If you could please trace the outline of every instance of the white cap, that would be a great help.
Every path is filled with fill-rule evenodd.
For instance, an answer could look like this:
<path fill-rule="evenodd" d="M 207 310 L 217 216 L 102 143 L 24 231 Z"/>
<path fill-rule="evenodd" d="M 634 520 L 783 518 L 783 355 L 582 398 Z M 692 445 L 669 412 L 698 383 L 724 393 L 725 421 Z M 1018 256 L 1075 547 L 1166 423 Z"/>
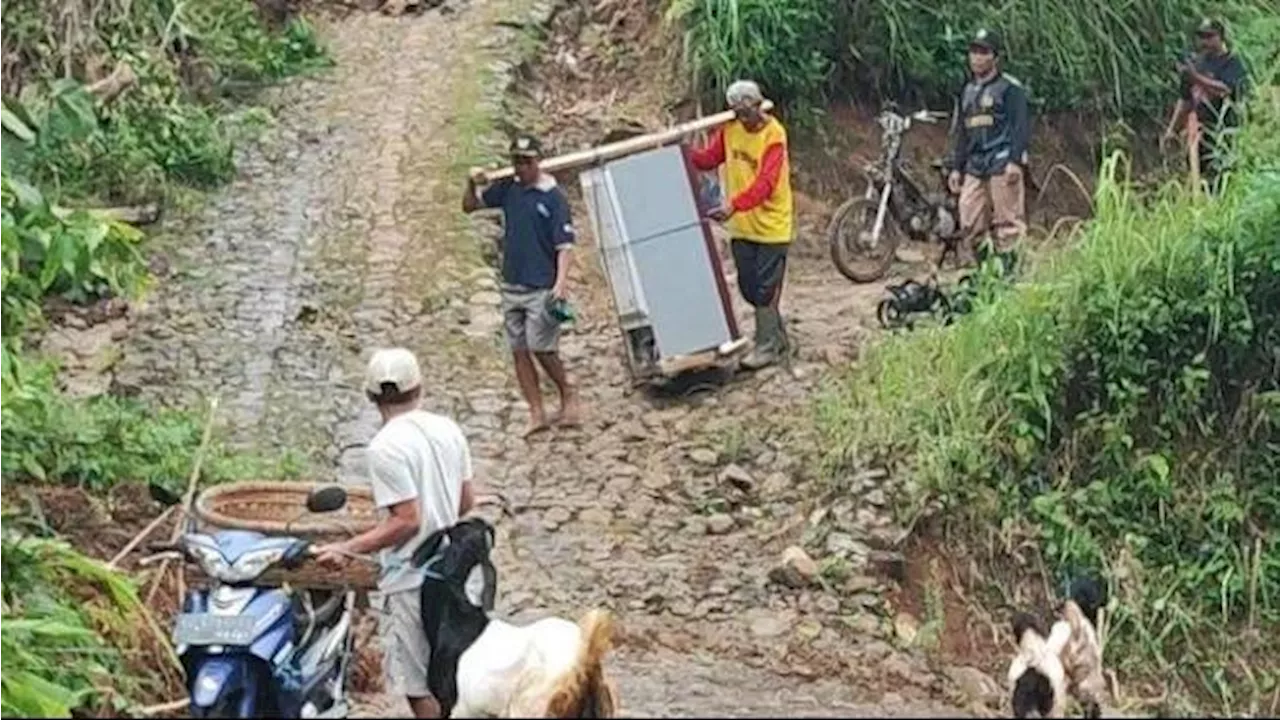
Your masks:
<path fill-rule="evenodd" d="M 377 349 L 370 360 L 367 369 L 365 387 L 366 392 L 373 395 L 382 395 L 384 384 L 391 383 L 397 393 L 404 393 L 421 386 L 422 377 L 419 363 L 412 352 L 403 348 Z"/>
<path fill-rule="evenodd" d="M 741 104 L 758 104 L 763 102 L 763 95 L 759 86 L 756 82 L 749 80 L 737 80 L 730 85 L 726 92 L 726 100 L 729 106 L 737 106 Z"/>

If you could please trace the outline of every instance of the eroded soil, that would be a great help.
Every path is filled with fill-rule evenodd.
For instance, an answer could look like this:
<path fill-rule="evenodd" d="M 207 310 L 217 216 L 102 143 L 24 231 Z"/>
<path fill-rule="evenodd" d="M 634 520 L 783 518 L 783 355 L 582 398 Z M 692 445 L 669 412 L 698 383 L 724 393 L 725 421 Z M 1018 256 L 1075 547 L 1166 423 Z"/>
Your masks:
<path fill-rule="evenodd" d="M 811 476 L 817 450 L 805 430 L 810 395 L 830 369 L 853 361 L 874 326 L 873 310 L 882 285 L 852 286 L 817 252 L 796 252 L 783 301 L 799 351 L 790 369 L 777 368 L 666 398 L 632 389 L 623 366 L 619 334 L 589 237 L 576 258 L 574 296 L 581 318 L 563 340 L 563 355 L 588 407 L 584 427 L 521 440 L 526 417 L 501 340 L 496 277 L 480 251 L 494 230 L 491 220 L 463 218 L 456 207 L 465 167 L 506 144 L 491 125 L 522 43 L 510 26 L 547 11 L 522 0 L 453 0 L 418 17 L 355 13 L 322 27 L 337 64 L 325 75 L 291 84 L 273 97 L 279 123 L 261 143 L 244 151 L 238 181 L 213 197 L 199 218 L 165 233 L 172 271 L 147 302 L 133 309 L 115 386 L 168 403 L 190 403 L 216 393 L 223 401 L 221 433 L 238 444 L 271 454 L 286 448 L 305 454 L 316 478 L 362 482 L 361 446 L 375 433 L 377 416 L 358 390 L 363 361 L 373 347 L 403 344 L 418 353 L 426 372 L 426 406 L 458 418 L 471 440 L 481 482 L 503 492 L 514 504 L 515 518 L 498 520 L 499 613 L 519 620 L 549 613 L 573 618 L 594 605 L 617 612 L 623 628 L 611 669 L 626 714 L 641 716 L 943 716 L 979 712 L 994 696 L 981 677 L 967 683 L 908 647 L 884 604 L 878 564 L 898 538 L 878 475 L 856 477 L 837 495 Z M 824 566 L 821 581 L 802 589 L 782 587 L 767 577 L 783 548 L 803 544 Z M 400 699 L 374 695 L 361 709 L 368 715 L 403 714 Z M 752 327 L 741 306 L 741 327 Z"/>

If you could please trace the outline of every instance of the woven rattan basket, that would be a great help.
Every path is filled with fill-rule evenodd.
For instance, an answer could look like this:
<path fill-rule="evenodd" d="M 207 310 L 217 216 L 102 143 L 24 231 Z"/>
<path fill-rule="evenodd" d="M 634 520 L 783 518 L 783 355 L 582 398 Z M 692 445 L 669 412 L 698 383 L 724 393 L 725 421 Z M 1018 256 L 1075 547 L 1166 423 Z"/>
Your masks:
<path fill-rule="evenodd" d="M 378 520 L 372 493 L 368 487 L 347 487 L 348 501 L 342 509 L 328 513 L 309 513 L 306 508 L 306 498 L 312 490 L 325 484 L 319 483 L 279 481 L 251 481 L 214 486 L 200 493 L 195 502 L 195 513 L 204 531 L 245 530 L 271 535 L 287 535 L 306 539 L 317 544 L 344 540 L 374 527 Z M 274 585 L 286 583 L 302 587 L 350 587 L 370 589 L 376 586 L 378 570 L 376 564 L 352 559 L 345 568 L 333 569 L 308 561 L 293 569 L 272 568 L 259 579 L 263 584 Z"/>

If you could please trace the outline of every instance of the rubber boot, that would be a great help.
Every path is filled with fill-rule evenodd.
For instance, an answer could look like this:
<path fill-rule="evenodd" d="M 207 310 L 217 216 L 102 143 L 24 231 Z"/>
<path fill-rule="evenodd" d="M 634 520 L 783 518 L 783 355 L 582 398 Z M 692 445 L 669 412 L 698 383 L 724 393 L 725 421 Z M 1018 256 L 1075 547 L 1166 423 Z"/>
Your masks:
<path fill-rule="evenodd" d="M 785 350 L 786 342 L 780 314 L 772 307 L 755 307 L 755 343 L 752 351 L 741 363 L 745 369 L 755 370 L 777 363 L 780 354 Z"/>

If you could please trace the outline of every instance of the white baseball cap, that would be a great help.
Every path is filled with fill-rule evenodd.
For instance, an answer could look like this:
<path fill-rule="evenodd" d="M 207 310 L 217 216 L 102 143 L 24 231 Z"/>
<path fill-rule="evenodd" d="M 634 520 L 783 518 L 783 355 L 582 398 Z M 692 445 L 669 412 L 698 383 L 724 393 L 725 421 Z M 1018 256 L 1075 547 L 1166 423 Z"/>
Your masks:
<path fill-rule="evenodd" d="M 372 395 L 382 395 L 384 385 L 391 384 L 397 393 L 405 393 L 421 386 L 422 377 L 419 363 L 412 352 L 403 348 L 377 349 L 370 360 L 367 369 L 365 387 L 366 392 Z"/>

